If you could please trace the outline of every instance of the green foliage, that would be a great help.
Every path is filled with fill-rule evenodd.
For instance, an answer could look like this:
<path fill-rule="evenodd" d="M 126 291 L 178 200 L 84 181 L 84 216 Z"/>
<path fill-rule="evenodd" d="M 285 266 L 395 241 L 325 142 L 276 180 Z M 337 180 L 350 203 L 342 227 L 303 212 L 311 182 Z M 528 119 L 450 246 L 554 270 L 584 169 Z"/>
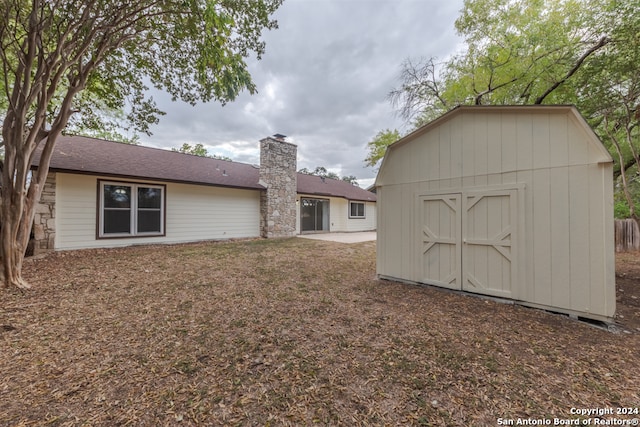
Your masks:
<path fill-rule="evenodd" d="M 183 143 L 183 145 L 179 148 L 172 148 L 171 151 L 203 157 L 213 158 L 221 160 L 231 161 L 232 159 L 226 156 L 219 155 L 213 154 L 209 154 L 207 149 L 200 143 L 198 143 L 193 146 L 187 143 Z"/>
<path fill-rule="evenodd" d="M 318 176 L 326 178 L 348 182 L 353 185 L 358 185 L 357 179 L 354 175 L 340 177 L 337 173 L 329 171 L 324 167 L 318 166 L 312 171 L 306 168 L 301 168 L 298 172 L 304 174 Z"/>
<path fill-rule="evenodd" d="M 356 186 L 358 185 L 357 179 L 354 175 L 350 175 L 348 176 L 343 176 L 341 179 L 341 180 L 349 183 Z"/>
<path fill-rule="evenodd" d="M 0 38 L 3 48 L 0 57 L 5 78 L 0 85 L 4 96 L 0 100 L 0 108 L 7 106 L 15 88 L 26 91 L 46 91 L 49 95 L 38 97 L 34 93 L 27 110 L 28 117 L 34 117 L 39 103 L 46 102 L 45 108 L 49 116 L 55 118 L 67 107 L 63 102 L 71 86 L 80 86 L 69 105 L 74 117 L 71 125 L 78 129 L 96 129 L 109 122 L 111 113 L 126 111 L 124 121 L 132 130 L 148 133 L 150 124 L 156 123 L 161 112 L 156 108 L 153 100 L 145 97 L 148 82 L 160 89 L 168 91 L 173 97 L 193 104 L 198 101 L 230 102 L 244 89 L 254 94 L 256 88 L 249 74 L 244 59 L 254 52 L 260 58 L 266 46 L 260 38 L 262 30 L 277 28 L 277 23 L 269 18 L 283 0 L 214 1 L 210 0 L 163 1 L 145 0 L 133 2 L 118 0 L 64 0 L 54 3 L 37 0 L 33 2 L 5 2 L 6 8 L 0 15 Z M 27 75 L 31 76 L 32 84 L 22 86 Z M 31 36 L 38 40 L 38 45 L 30 45 Z"/>
<path fill-rule="evenodd" d="M 617 219 L 625 219 L 630 218 L 630 209 L 628 203 L 624 200 L 616 200 L 614 204 L 614 217 Z"/>
<path fill-rule="evenodd" d="M 184 143 L 179 149 L 173 148 L 171 149 L 172 151 L 187 154 L 204 157 L 210 157 L 206 148 L 204 148 L 203 144 L 199 143 L 192 147 L 189 143 Z"/>
<path fill-rule="evenodd" d="M 419 127 L 458 105 L 465 104 L 513 105 L 518 104 L 575 104 L 603 141 L 616 161 L 615 176 L 626 175 L 619 186 L 634 216 L 632 192 L 627 189 L 627 170 L 640 162 L 640 68 L 640 9 L 638 1 L 602 0 L 465 0 L 464 7 L 454 26 L 466 44 L 463 50 L 444 63 L 433 58 L 405 61 L 402 66 L 400 85 L 389 94 L 389 99 L 409 124 Z"/>
<path fill-rule="evenodd" d="M 27 287 L 21 276 L 22 258 L 28 243 L 34 212 L 47 176 L 51 156 L 57 137 L 67 130 L 104 133 L 113 137 L 114 129 L 126 122 L 126 133 L 149 132 L 151 124 L 156 123 L 161 113 L 151 98 L 146 97 L 148 83 L 188 103 L 215 101 L 225 104 L 235 99 L 241 91 L 256 92 L 244 59 L 255 53 L 259 59 L 266 47 L 260 36 L 263 30 L 277 28 L 277 23 L 269 17 L 284 0 L 26 0 L 4 0 L 0 9 L 0 117 L 2 121 L 2 137 L 0 144 L 5 149 L 0 186 L 2 190 L 0 248 L 5 283 L 12 286 Z M 38 147 L 42 149 L 37 171 L 30 175 L 31 162 Z"/>
<path fill-rule="evenodd" d="M 402 137 L 397 129 L 392 130 L 386 129 L 385 130 L 378 132 L 374 138 L 367 143 L 368 154 L 365 160 L 367 166 L 375 167 L 384 156 L 387 147 Z"/>

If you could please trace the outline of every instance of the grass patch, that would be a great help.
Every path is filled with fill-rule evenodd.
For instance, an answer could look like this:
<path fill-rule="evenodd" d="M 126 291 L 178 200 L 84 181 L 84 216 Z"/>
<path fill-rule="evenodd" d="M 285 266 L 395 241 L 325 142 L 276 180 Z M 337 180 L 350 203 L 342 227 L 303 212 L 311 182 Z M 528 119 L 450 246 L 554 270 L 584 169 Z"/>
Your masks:
<path fill-rule="evenodd" d="M 615 334 L 541 311 L 483 301 L 433 289 L 375 280 L 375 242 L 350 245 L 293 238 L 66 252 L 27 262 L 24 274 L 34 288 L 26 293 L 6 291 L 0 310 L 0 384 L 0 425 L 55 425 L 270 425 L 287 426 L 310 425 L 496 425 L 497 418 L 537 418 L 549 415 L 570 418 L 570 407 L 640 407 L 636 373 L 639 363 L 640 333 Z M 635 307 L 618 303 L 628 319 L 633 319 Z"/>

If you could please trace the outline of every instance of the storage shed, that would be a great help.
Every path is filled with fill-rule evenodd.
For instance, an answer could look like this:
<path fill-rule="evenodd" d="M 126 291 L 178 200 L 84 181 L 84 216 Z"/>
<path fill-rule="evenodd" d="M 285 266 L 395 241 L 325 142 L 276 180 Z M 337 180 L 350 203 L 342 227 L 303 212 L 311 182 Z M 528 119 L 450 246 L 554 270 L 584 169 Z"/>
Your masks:
<path fill-rule="evenodd" d="M 610 321 L 615 313 L 615 278 L 613 212 L 613 164 L 612 157 L 574 106 L 460 106 L 389 146 L 377 176 L 378 218 L 377 273 L 380 278 L 427 284 L 473 293 L 510 299 L 522 304 L 591 319 Z"/>

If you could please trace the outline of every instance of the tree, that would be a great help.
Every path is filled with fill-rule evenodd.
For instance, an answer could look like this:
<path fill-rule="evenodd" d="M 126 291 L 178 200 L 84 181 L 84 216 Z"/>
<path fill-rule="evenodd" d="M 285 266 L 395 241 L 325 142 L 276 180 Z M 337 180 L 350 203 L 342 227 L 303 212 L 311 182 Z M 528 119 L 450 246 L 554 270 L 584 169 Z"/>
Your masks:
<path fill-rule="evenodd" d="M 627 174 L 640 172 L 638 120 L 640 70 L 637 66 L 640 57 L 637 47 L 640 41 L 640 10 L 637 1 L 625 2 L 617 0 L 541 0 L 523 1 L 501 0 L 465 0 L 464 7 L 454 26 L 465 42 L 465 49 L 445 62 L 438 62 L 436 58 L 404 61 L 400 77 L 400 86 L 390 92 L 389 99 L 409 125 L 415 128 L 428 122 L 454 107 L 463 104 L 496 104 L 503 105 L 526 104 L 576 104 L 616 159 L 615 177 L 621 179 L 621 186 L 629 203 L 633 203 Z"/>
<path fill-rule="evenodd" d="M 640 8 L 631 2 L 617 4 L 611 3 L 604 13 L 605 21 L 611 25 L 610 32 L 611 46 L 586 65 L 579 76 L 576 86 L 579 94 L 577 105 L 609 148 L 616 162 L 617 166 L 614 176 L 618 181 L 618 199 L 624 199 L 629 217 L 638 219 L 635 205 L 640 193 L 638 174 L 640 170 L 640 71 L 637 66 L 640 61 L 640 53 L 637 48 L 640 41 Z"/>
<path fill-rule="evenodd" d="M 262 30 L 276 28 L 276 22 L 269 18 L 283 0 L 179 0 L 138 0 L 3 0 L 0 12 L 0 58 L 2 69 L 1 98 L 2 140 L 5 154 L 2 166 L 0 253 L 2 260 L 5 286 L 29 287 L 22 277 L 22 262 L 37 204 L 48 172 L 50 159 L 57 138 L 71 123 L 98 130 L 107 122 L 104 112 L 127 110 L 126 120 L 136 131 L 147 132 L 160 113 L 152 100 L 145 97 L 145 81 L 189 103 L 214 100 L 223 103 L 231 101 L 243 90 L 256 91 L 244 59 L 255 52 L 259 59 L 265 47 L 260 38 Z M 40 161 L 32 178 L 28 178 L 31 161 L 36 150 L 41 150 Z"/>
<path fill-rule="evenodd" d="M 310 171 L 306 168 L 301 168 L 298 172 L 304 174 L 318 176 L 326 178 L 348 182 L 353 185 L 358 185 L 356 177 L 352 175 L 348 176 L 343 176 L 342 178 L 336 173 L 329 171 L 324 167 L 319 166 L 314 169 L 314 171 Z"/>
<path fill-rule="evenodd" d="M 179 153 L 189 154 L 202 157 L 210 157 L 206 148 L 204 148 L 203 144 L 199 143 L 192 147 L 189 143 L 185 143 L 178 149 L 174 148 L 170 149 L 175 152 L 181 152 Z"/>
<path fill-rule="evenodd" d="M 341 180 L 349 183 L 355 186 L 358 186 L 357 177 L 353 175 L 348 175 L 350 176 L 343 176 L 341 179 Z"/>
<path fill-rule="evenodd" d="M 466 49 L 445 63 L 438 63 L 435 58 L 417 61 L 408 60 L 402 65 L 401 86 L 390 93 L 389 98 L 397 107 L 405 120 L 414 122 L 414 126 L 420 126 L 456 106 L 463 104 L 493 104 L 510 105 L 515 104 L 572 103 L 576 101 L 575 88 L 572 84 L 584 66 L 613 42 L 601 20 L 613 21 L 603 11 L 603 3 L 590 0 L 540 0 L 524 2 L 515 2 L 508 0 L 465 0 L 464 8 L 455 25 L 458 33 L 464 37 Z"/>
<path fill-rule="evenodd" d="M 387 147 L 394 142 L 401 138 L 399 131 L 395 129 L 393 130 L 385 129 L 385 130 L 378 132 L 374 138 L 367 143 L 368 153 L 367 157 L 364 159 L 367 166 L 375 167 L 384 156 Z"/>
<path fill-rule="evenodd" d="M 170 150 L 177 152 L 203 157 L 213 158 L 216 159 L 228 161 L 232 161 L 232 159 L 226 156 L 219 155 L 215 154 L 209 154 L 207 149 L 200 143 L 198 143 L 193 146 L 187 143 L 183 143 L 183 144 L 179 149 L 173 148 Z"/>

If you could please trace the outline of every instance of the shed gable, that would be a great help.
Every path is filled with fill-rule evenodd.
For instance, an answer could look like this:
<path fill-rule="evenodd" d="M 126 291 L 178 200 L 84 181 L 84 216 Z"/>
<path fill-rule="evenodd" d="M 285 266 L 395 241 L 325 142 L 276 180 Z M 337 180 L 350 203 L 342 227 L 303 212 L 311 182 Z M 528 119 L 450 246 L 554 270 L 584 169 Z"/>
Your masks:
<path fill-rule="evenodd" d="M 612 162 L 611 157 L 600 141 L 574 107 L 564 106 L 537 106 L 533 107 L 460 107 L 389 146 L 376 181 L 377 186 L 394 184 L 400 182 L 416 182 L 449 179 L 463 179 L 570 165 L 582 165 Z"/>

